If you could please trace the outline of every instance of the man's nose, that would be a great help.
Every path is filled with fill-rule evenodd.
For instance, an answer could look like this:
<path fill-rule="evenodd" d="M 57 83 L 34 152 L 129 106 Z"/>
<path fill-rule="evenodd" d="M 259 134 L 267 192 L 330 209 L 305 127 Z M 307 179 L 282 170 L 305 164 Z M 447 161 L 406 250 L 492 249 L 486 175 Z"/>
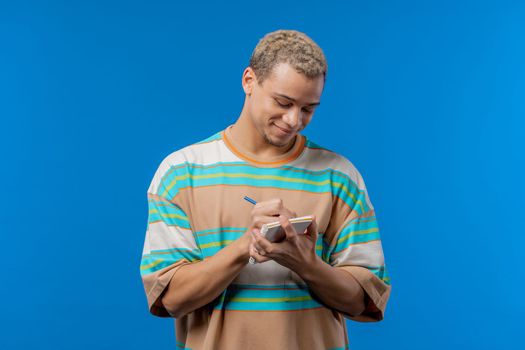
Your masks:
<path fill-rule="evenodd" d="M 290 108 L 292 109 L 288 110 L 283 119 L 286 124 L 291 128 L 295 130 L 299 128 L 301 121 L 301 112 L 300 110 L 295 108 Z"/>

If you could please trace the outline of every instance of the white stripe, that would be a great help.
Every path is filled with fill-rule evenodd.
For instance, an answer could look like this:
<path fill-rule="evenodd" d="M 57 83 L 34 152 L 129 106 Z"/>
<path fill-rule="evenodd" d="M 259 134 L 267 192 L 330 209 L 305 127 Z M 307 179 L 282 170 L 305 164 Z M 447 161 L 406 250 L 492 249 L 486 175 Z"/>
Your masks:
<path fill-rule="evenodd" d="M 384 259 L 381 241 L 378 240 L 367 243 L 355 244 L 344 250 L 340 254 L 336 254 L 336 259 L 332 262 L 332 266 L 357 265 L 371 267 L 378 267 L 384 265 Z"/>
<path fill-rule="evenodd" d="M 228 149 L 223 140 L 219 139 L 214 141 L 201 144 L 194 144 L 174 152 L 167 156 L 161 163 L 157 170 L 148 190 L 151 193 L 157 194 L 156 190 L 158 189 L 161 179 L 170 168 L 187 162 L 205 166 L 221 162 L 245 162 Z M 339 154 L 325 150 L 305 148 L 304 152 L 298 158 L 286 165 L 313 171 L 320 171 L 328 169 L 333 169 L 347 175 L 356 185 L 361 190 L 366 192 L 366 200 L 369 207 L 373 210 L 373 206 L 370 200 L 366 188 L 365 181 L 358 170 L 351 161 Z"/>
<path fill-rule="evenodd" d="M 155 250 L 162 250 L 176 248 L 198 249 L 198 248 L 191 230 L 186 229 L 175 226 L 171 226 L 167 225 L 163 222 L 150 223 L 148 229 L 146 232 L 146 239 L 148 246 L 148 253 Z M 144 249 L 146 252 L 146 243 Z"/>
<path fill-rule="evenodd" d="M 238 276 L 234 279 L 233 283 L 238 284 L 246 284 L 269 285 L 279 285 L 284 283 L 282 282 L 292 282 L 291 279 L 290 269 L 287 268 L 279 264 L 272 260 L 266 262 L 253 265 L 252 264 L 248 264 L 243 268 Z"/>
<path fill-rule="evenodd" d="M 339 154 L 324 150 L 306 148 L 302 155 L 295 160 L 288 164 L 291 166 L 307 169 L 313 171 L 321 171 L 329 168 L 343 173 L 350 177 L 350 179 L 357 184 L 361 184 L 362 177 L 356 167 L 347 159 Z M 359 187 L 360 189 L 364 189 L 363 187 Z"/>
<path fill-rule="evenodd" d="M 149 254 L 150 254 L 150 248 L 149 239 L 149 235 L 148 231 L 146 231 L 146 235 L 144 243 L 142 255 Z"/>
<path fill-rule="evenodd" d="M 295 160 L 288 164 L 291 166 L 301 168 L 313 171 L 322 171 L 329 168 L 340 172 L 347 175 L 355 184 L 360 190 L 365 191 L 367 204 L 373 210 L 373 206 L 369 198 L 364 179 L 352 162 L 343 156 L 336 153 L 320 149 L 314 149 L 306 148 L 302 155 Z"/>
<path fill-rule="evenodd" d="M 185 163 L 192 163 L 207 166 L 219 162 L 244 162 L 244 161 L 232 153 L 226 146 L 222 140 L 213 141 L 201 144 L 194 144 L 172 153 L 163 160 L 159 166 L 148 189 L 148 192 L 156 194 L 162 177 L 168 172 L 170 168 Z"/>

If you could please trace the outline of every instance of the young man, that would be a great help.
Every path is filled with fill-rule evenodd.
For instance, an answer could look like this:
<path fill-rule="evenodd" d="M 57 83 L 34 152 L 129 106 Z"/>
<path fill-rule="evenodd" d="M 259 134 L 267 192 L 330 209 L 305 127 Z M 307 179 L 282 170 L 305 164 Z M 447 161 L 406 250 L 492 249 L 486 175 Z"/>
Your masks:
<path fill-rule="evenodd" d="M 242 77 L 242 84 L 246 94 L 244 106 L 237 122 L 207 139 L 170 154 L 160 165 L 148 189 L 149 219 L 141 266 L 141 272 L 150 311 L 154 315 L 175 317 L 177 347 L 183 349 L 348 349 L 345 317 L 360 321 L 378 321 L 382 319 L 390 291 L 375 214 L 360 173 L 347 159 L 315 144 L 298 133 L 308 125 L 320 100 L 325 81 L 327 66 L 322 50 L 302 32 L 281 30 L 266 35 L 258 44 Z M 279 243 L 271 243 L 259 233 L 262 224 L 279 220 L 287 237 Z M 314 215 L 314 220 L 305 232 L 295 232 L 288 219 L 304 215 Z M 255 206 L 242 199 L 247 195 L 258 202 Z M 248 264 L 250 256 L 259 263 Z"/>

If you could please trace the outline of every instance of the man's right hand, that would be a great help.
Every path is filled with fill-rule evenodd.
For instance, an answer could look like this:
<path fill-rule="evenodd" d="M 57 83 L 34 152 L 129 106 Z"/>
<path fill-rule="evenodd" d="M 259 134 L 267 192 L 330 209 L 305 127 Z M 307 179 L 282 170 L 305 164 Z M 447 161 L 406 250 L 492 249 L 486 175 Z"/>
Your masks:
<path fill-rule="evenodd" d="M 255 231 L 259 232 L 263 224 L 267 224 L 273 222 L 278 221 L 280 215 L 287 217 L 289 219 L 297 217 L 297 214 L 284 206 L 282 199 L 278 198 L 262 202 L 258 202 L 253 208 L 251 212 L 251 223 L 247 235 L 250 235 L 250 239 L 249 252 L 251 257 L 257 257 L 257 261 L 260 263 L 270 260 L 270 259 L 259 255 L 255 245 L 254 232 Z"/>
<path fill-rule="evenodd" d="M 251 218 L 250 231 L 254 229 L 254 228 L 261 229 L 263 224 L 274 222 L 280 220 L 277 218 L 281 215 L 286 217 L 289 219 L 297 217 L 297 214 L 284 206 L 282 199 L 278 198 L 262 202 L 258 202 L 253 208 L 251 212 Z"/>

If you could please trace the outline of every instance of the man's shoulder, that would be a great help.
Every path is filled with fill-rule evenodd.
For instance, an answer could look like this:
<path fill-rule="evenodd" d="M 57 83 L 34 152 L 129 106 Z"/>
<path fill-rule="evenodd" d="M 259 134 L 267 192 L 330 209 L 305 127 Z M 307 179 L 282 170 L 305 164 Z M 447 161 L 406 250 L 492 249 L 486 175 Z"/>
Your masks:
<path fill-rule="evenodd" d="M 324 147 L 313 141 L 307 138 L 305 145 L 306 149 L 304 163 L 305 166 L 316 170 L 331 170 L 332 172 L 341 173 L 347 176 L 356 183 L 361 182 L 361 175 L 359 171 L 352 161 L 346 156 L 328 148 Z"/>
<path fill-rule="evenodd" d="M 169 154 L 163 159 L 162 163 L 166 163 L 166 164 L 171 166 L 176 165 L 183 163 L 189 163 L 198 162 L 202 156 L 210 154 L 214 148 L 216 148 L 222 141 L 222 131 L 220 131 L 206 138 L 194 143 L 174 151 Z"/>
<path fill-rule="evenodd" d="M 307 156 L 310 161 L 315 161 L 323 164 L 328 167 L 333 166 L 344 169 L 349 170 L 356 170 L 356 168 L 349 158 L 344 155 L 333 150 L 322 146 L 315 142 L 307 138 L 305 145 L 307 152 Z"/>
<path fill-rule="evenodd" d="M 157 173 L 165 173 L 173 168 L 185 168 L 191 164 L 200 164 L 212 162 L 219 157 L 222 140 L 222 131 L 219 131 L 208 137 L 192 144 L 183 147 L 174 151 L 173 151 L 163 158 L 157 169 Z"/>

